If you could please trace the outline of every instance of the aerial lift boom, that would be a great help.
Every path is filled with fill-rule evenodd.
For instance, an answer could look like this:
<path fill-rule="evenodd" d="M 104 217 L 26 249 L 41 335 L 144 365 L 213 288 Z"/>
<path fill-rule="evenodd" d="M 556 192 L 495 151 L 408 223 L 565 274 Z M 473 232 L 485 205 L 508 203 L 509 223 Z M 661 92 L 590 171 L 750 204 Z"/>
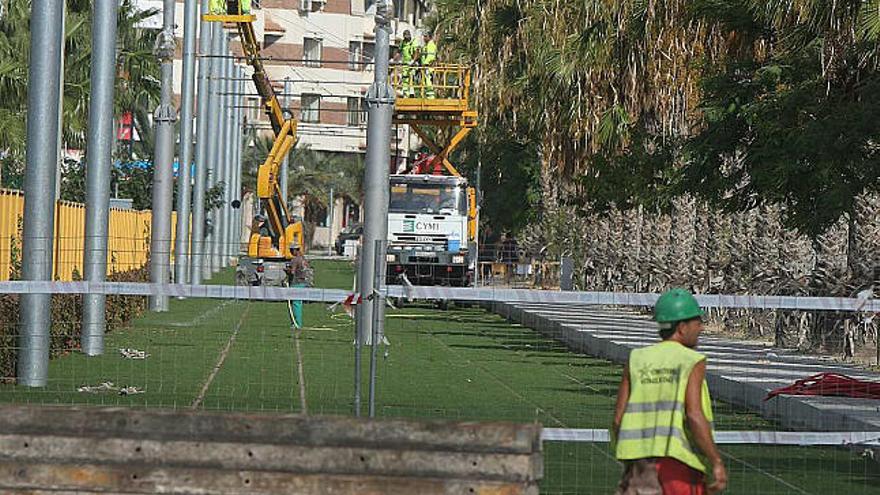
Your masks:
<path fill-rule="evenodd" d="M 265 212 L 269 229 L 269 236 L 261 235 L 259 231 L 252 233 L 248 246 L 248 256 L 272 259 L 290 259 L 291 255 L 288 246 L 293 243 L 303 246 L 302 226 L 301 222 L 291 222 L 287 207 L 286 200 L 281 193 L 279 178 L 281 164 L 296 142 L 297 121 L 282 108 L 260 57 L 260 47 L 256 39 L 253 24 L 256 16 L 239 12 L 232 14 L 207 14 L 203 16 L 205 21 L 236 24 L 238 30 L 244 55 L 254 72 L 252 78 L 275 135 L 273 145 L 265 161 L 258 169 L 257 184 L 257 195 L 260 201 L 261 211 Z"/>

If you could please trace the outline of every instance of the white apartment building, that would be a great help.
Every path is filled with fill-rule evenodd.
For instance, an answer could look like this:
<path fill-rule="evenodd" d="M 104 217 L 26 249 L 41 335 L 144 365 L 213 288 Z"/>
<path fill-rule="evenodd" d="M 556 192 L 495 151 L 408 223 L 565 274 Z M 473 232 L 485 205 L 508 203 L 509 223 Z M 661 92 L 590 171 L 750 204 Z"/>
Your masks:
<path fill-rule="evenodd" d="M 258 40 L 262 40 L 262 54 L 267 72 L 283 104 L 290 107 L 299 119 L 299 144 L 320 152 L 364 154 L 366 147 L 366 115 L 363 103 L 365 93 L 373 79 L 372 62 L 374 50 L 374 0 L 253 0 L 254 27 Z M 317 225 L 312 245 L 326 246 L 332 243 L 339 231 L 360 216 L 359 209 L 352 202 L 336 199 L 332 217 L 325 212 L 299 210 L 299 214 Z M 429 0 L 396 0 L 392 37 L 392 43 L 401 38 L 404 30 L 410 30 L 417 39 L 424 18 L 430 7 Z M 252 85 L 247 85 L 247 121 L 268 133 L 272 130 L 260 107 L 260 100 Z M 184 5 L 181 0 L 176 5 L 178 48 L 174 66 L 175 96 L 180 94 L 182 64 L 182 46 Z M 410 139 L 408 129 L 401 125 L 392 135 L 393 155 L 407 156 Z M 161 9 L 161 0 L 140 0 L 141 7 Z M 233 35 L 230 45 L 236 55 L 242 55 L 237 33 Z M 150 27 L 161 27 L 161 14 L 149 20 Z M 284 79 L 289 81 L 290 94 L 284 94 Z"/>

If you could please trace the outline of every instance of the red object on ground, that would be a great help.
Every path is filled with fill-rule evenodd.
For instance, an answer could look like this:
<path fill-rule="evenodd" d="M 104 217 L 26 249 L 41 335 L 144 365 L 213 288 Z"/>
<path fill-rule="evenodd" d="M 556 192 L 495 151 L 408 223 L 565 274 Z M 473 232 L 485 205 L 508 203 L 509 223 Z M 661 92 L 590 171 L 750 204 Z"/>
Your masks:
<path fill-rule="evenodd" d="M 663 490 L 663 495 L 706 495 L 706 487 L 703 473 L 702 473 L 679 461 L 673 458 L 659 458 L 656 463 L 658 479 Z"/>
<path fill-rule="evenodd" d="M 773 390 L 765 397 L 765 401 L 779 395 L 794 395 L 831 396 L 874 399 L 880 400 L 880 382 L 874 382 L 856 379 L 845 375 L 834 373 L 821 373 L 794 382 L 794 384 Z"/>
<path fill-rule="evenodd" d="M 354 318 L 354 306 L 355 306 L 361 303 L 361 295 L 354 293 L 348 295 L 342 304 L 345 311 L 350 317 Z"/>

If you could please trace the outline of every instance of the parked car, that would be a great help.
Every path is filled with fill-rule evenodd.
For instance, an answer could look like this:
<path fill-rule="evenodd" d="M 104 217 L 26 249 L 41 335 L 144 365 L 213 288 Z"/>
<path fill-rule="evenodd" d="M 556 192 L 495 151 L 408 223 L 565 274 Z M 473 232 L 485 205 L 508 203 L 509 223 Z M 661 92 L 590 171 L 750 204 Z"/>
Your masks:
<path fill-rule="evenodd" d="M 335 250 L 338 255 L 343 255 L 344 253 L 345 242 L 349 240 L 359 240 L 363 233 L 363 224 L 359 223 L 355 223 L 346 227 L 339 233 L 335 242 Z"/>

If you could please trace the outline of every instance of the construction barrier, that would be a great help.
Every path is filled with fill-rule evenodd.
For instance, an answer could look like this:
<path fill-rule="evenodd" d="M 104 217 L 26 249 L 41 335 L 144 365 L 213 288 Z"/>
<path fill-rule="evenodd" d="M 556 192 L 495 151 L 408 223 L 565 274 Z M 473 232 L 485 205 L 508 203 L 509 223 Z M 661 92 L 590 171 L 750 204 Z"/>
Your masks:
<path fill-rule="evenodd" d="M 150 247 L 151 211 L 124 210 L 111 208 L 109 222 L 108 257 L 107 274 L 141 268 L 147 261 Z M 85 226 L 85 204 L 57 200 L 55 211 L 53 274 L 55 280 L 71 281 L 82 278 Z M 24 206 L 24 195 L 21 191 L 0 189 L 0 281 L 10 280 L 14 267 L 21 261 L 21 222 Z M 176 232 L 176 213 L 172 211 L 172 247 Z"/>
<path fill-rule="evenodd" d="M 541 428 L 538 424 L 489 423 L 398 420 L 362 420 L 357 418 L 126 409 L 22 406 L 2 406 L 0 410 L 0 489 L 4 493 L 100 493 L 327 494 L 350 495 L 368 493 L 442 495 L 454 493 L 521 495 L 538 493 L 537 483 L 542 477 Z"/>

